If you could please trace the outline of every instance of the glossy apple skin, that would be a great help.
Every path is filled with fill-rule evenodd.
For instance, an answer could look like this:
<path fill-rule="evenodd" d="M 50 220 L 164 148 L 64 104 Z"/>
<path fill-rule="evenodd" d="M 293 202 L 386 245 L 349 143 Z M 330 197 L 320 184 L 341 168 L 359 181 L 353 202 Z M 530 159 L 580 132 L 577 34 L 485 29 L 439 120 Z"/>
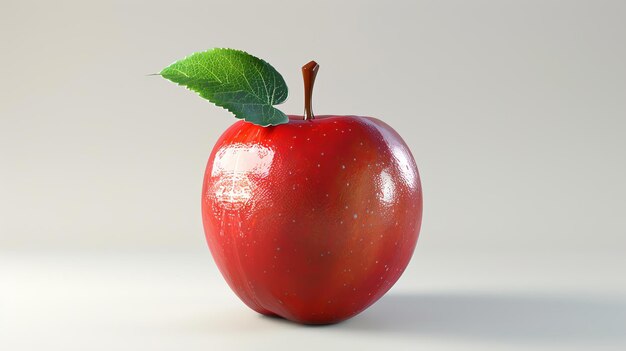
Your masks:
<path fill-rule="evenodd" d="M 272 127 L 262 127 L 242 121 L 236 122 L 220 137 L 210 155 L 203 184 L 202 213 L 206 238 L 215 261 L 228 284 L 244 303 L 257 312 L 307 324 L 323 324 L 339 322 L 359 313 L 383 296 L 399 278 L 409 262 L 417 242 L 422 218 L 422 193 L 418 171 L 411 153 L 401 137 L 389 126 L 375 118 L 352 116 L 320 116 L 306 122 L 301 116 L 290 116 L 290 123 Z"/>

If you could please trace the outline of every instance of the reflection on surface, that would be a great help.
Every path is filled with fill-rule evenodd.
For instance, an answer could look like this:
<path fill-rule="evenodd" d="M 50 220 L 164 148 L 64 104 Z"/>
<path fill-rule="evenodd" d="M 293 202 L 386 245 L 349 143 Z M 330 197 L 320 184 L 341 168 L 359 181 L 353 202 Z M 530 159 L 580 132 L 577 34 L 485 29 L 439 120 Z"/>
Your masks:
<path fill-rule="evenodd" d="M 399 135 L 396 134 L 386 127 L 381 127 L 371 120 L 367 118 L 363 118 L 362 121 L 370 126 L 374 130 L 384 139 L 386 144 L 389 146 L 391 154 L 399 170 L 399 174 L 402 178 L 402 181 L 406 183 L 411 188 L 419 187 L 419 179 L 416 171 L 417 167 L 408 148 L 402 141 Z"/>
<path fill-rule="evenodd" d="M 237 143 L 225 146 L 221 149 L 216 154 L 211 172 L 211 177 L 217 177 L 217 180 L 212 189 L 209 189 L 209 196 L 214 196 L 218 204 L 222 207 L 230 209 L 238 208 L 245 204 L 252 196 L 254 190 L 255 184 L 250 177 L 264 177 L 268 175 L 273 160 L 274 154 L 273 150 L 265 146 L 256 144 L 252 145 L 246 145 Z"/>
<path fill-rule="evenodd" d="M 394 203 L 395 191 L 395 186 L 392 178 L 390 174 L 385 170 L 381 172 L 379 182 L 381 191 L 380 200 L 387 205 L 391 205 Z"/>
<path fill-rule="evenodd" d="M 216 155 L 211 173 L 211 176 L 217 176 L 226 173 L 251 174 L 265 177 L 268 173 L 274 156 L 274 150 L 260 144 L 246 145 L 238 143 L 225 146 L 218 151 Z"/>
<path fill-rule="evenodd" d="M 418 184 L 418 177 L 415 171 L 416 167 L 412 158 L 407 149 L 404 145 L 401 145 L 396 142 L 391 144 L 391 152 L 393 157 L 397 163 L 399 170 L 404 182 L 406 183 L 411 187 L 416 187 Z"/>

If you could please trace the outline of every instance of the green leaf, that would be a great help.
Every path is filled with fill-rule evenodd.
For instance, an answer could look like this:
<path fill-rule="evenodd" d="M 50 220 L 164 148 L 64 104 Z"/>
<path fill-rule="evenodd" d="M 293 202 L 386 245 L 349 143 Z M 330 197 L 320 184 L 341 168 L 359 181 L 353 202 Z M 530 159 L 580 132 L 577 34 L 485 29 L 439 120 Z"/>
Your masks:
<path fill-rule="evenodd" d="M 282 76 L 268 63 L 243 51 L 224 48 L 215 48 L 207 51 L 195 53 L 170 65 L 161 71 L 160 75 L 165 78 L 198 93 L 202 97 L 221 107 L 231 111 L 236 117 L 261 126 L 276 125 L 288 122 L 288 117 L 274 106 L 285 101 L 288 94 L 288 89 Z"/>

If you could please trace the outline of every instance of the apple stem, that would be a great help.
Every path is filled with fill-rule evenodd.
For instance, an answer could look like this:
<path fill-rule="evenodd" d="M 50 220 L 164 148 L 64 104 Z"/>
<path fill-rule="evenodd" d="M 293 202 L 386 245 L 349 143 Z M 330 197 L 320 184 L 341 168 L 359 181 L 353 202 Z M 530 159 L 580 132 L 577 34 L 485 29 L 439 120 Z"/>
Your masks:
<path fill-rule="evenodd" d="M 312 98 L 313 88 L 316 76 L 319 68 L 319 65 L 314 61 L 310 61 L 302 67 L 302 71 L 304 83 L 304 95 L 305 99 L 304 102 L 305 106 L 304 115 L 304 120 L 313 120 L 314 118 L 312 107 Z"/>

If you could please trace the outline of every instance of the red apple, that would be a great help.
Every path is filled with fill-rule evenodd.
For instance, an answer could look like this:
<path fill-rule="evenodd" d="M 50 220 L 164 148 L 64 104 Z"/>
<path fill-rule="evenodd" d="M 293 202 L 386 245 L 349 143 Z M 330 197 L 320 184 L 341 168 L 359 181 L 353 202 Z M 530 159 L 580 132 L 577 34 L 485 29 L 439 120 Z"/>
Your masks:
<path fill-rule="evenodd" d="M 406 144 L 392 128 L 375 118 L 352 116 L 320 116 L 304 121 L 302 116 L 290 116 L 289 123 L 271 127 L 263 127 L 241 121 L 235 123 L 220 137 L 210 155 L 203 184 L 202 211 L 205 233 L 212 254 L 222 274 L 234 292 L 252 309 L 265 315 L 277 315 L 299 323 L 320 324 L 339 322 L 358 314 L 380 298 L 398 280 L 410 260 L 418 238 L 422 215 L 422 192 L 416 164 Z"/>

